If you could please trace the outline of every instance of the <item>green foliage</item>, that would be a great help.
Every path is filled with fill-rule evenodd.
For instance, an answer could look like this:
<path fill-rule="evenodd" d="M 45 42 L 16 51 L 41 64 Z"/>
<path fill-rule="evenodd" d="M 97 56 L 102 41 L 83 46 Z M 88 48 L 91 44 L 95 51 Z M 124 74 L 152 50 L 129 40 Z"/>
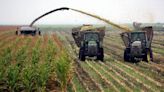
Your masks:
<path fill-rule="evenodd" d="M 41 41 L 41 39 L 39 39 L 36 44 L 34 48 L 32 50 L 32 60 L 31 60 L 33 64 L 35 64 L 39 62 L 40 58 L 40 48 L 39 48 Z"/>
<path fill-rule="evenodd" d="M 50 75 L 50 68 L 48 64 L 43 64 L 39 65 L 39 66 L 37 70 L 38 74 L 37 83 L 37 87 L 39 91 L 45 91 L 47 82 Z"/>
<path fill-rule="evenodd" d="M 66 92 L 67 86 L 68 82 L 69 83 L 71 76 L 71 71 L 72 67 L 71 69 L 71 63 L 69 59 L 67 58 L 69 57 L 64 56 L 66 57 L 62 57 L 59 59 L 60 60 L 56 62 L 55 67 L 56 71 L 55 69 L 56 73 L 56 75 L 59 82 L 60 82 L 62 91 L 65 92 Z"/>
<path fill-rule="evenodd" d="M 16 60 L 18 66 L 22 67 L 23 63 L 25 62 L 28 55 L 27 56 L 27 51 L 28 45 L 31 40 L 32 39 L 26 39 L 26 41 L 25 45 L 20 48 L 17 53 L 16 56 L 15 60 Z"/>
<path fill-rule="evenodd" d="M 21 75 L 22 80 L 25 90 L 25 91 L 30 92 L 32 92 L 35 88 L 35 86 L 34 86 L 38 77 L 37 78 L 37 73 L 34 68 L 36 67 L 29 66 L 27 67 L 25 67 L 22 72 L 22 77 Z"/>
<path fill-rule="evenodd" d="M 49 62 L 53 61 L 54 57 L 54 56 L 56 53 L 56 49 L 55 45 L 52 40 L 49 39 L 48 41 L 48 45 L 46 49 L 46 56 L 45 61 L 49 61 Z"/>
<path fill-rule="evenodd" d="M 16 55 L 16 62 L 18 66 L 22 67 L 23 62 L 25 62 L 27 57 L 26 48 L 28 47 L 25 46 L 20 49 L 18 51 Z"/>
<path fill-rule="evenodd" d="M 12 59 L 12 56 L 11 51 L 12 51 L 10 47 L 7 47 L 4 51 L 3 55 L 1 56 L 0 61 L 4 66 L 5 64 L 5 66 L 9 64 Z"/>
<path fill-rule="evenodd" d="M 7 85 L 9 86 L 9 90 L 12 91 L 16 91 L 17 90 L 16 86 L 17 88 L 17 84 L 19 76 L 19 67 L 14 65 L 12 65 L 8 67 L 7 74 Z"/>
<path fill-rule="evenodd" d="M 2 56 L 0 58 L 0 82 L 4 80 L 5 76 L 6 67 L 7 67 L 12 59 L 11 48 L 7 47 L 4 51 Z"/>
<path fill-rule="evenodd" d="M 51 78 L 59 81 L 60 82 L 62 91 L 66 91 L 67 85 L 69 83 L 71 72 L 71 64 L 70 60 L 67 55 L 66 51 L 61 51 L 56 48 L 56 44 L 53 40 L 49 38 L 47 44 L 42 44 L 43 39 L 39 38 L 36 42 L 35 46 L 31 49 L 30 44 L 29 44 L 32 39 L 28 37 L 22 40 L 25 42 L 21 43 L 21 48 L 17 48 L 17 44 L 15 44 L 20 42 L 20 37 L 19 39 L 17 38 L 15 42 L 9 45 L 11 47 L 5 48 L 0 58 L 0 83 L 5 87 L 4 89 L 7 88 L 7 91 L 14 92 L 18 92 L 22 91 L 27 92 L 45 92 L 48 81 Z M 42 45 L 46 45 L 45 48 L 41 48 Z M 0 86 L 0 91 L 4 90 Z M 60 57 L 56 56 L 60 54 Z M 13 52 L 16 50 L 16 53 Z"/>

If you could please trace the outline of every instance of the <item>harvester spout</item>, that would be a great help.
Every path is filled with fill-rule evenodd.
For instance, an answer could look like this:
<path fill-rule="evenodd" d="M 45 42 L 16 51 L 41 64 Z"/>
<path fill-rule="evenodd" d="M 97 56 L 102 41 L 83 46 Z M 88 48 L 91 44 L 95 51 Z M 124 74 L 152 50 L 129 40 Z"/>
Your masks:
<path fill-rule="evenodd" d="M 50 11 L 38 17 L 33 21 L 31 22 L 30 26 L 32 27 L 34 23 L 43 17 L 51 13 L 62 10 L 69 10 L 69 8 L 65 7 L 60 7 L 62 8 L 58 8 Z"/>
<path fill-rule="evenodd" d="M 32 22 L 30 25 L 32 27 L 34 23 L 43 17 L 51 13 L 62 10 L 70 10 L 74 11 L 87 15 L 95 18 L 105 22 L 106 23 L 120 29 L 126 31 L 124 32 L 128 32 L 132 31 L 128 28 L 127 27 L 121 26 L 110 21 L 106 19 L 93 14 L 88 13 L 83 11 L 71 8 L 65 7 L 60 7 L 62 8 L 58 8 L 50 11 L 40 16 L 33 21 Z"/>

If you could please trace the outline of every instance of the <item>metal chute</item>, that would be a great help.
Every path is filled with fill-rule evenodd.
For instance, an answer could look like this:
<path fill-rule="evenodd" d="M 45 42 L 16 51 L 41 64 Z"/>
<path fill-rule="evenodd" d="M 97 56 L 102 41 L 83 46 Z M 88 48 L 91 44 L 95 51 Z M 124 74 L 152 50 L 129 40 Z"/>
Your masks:
<path fill-rule="evenodd" d="M 124 32 L 128 32 L 133 31 L 128 28 L 123 26 L 121 26 L 110 21 L 106 19 L 96 15 L 85 12 L 80 10 L 66 7 L 60 7 L 62 8 L 58 8 L 50 11 L 40 16 L 33 21 L 32 22 L 30 25 L 31 26 L 33 26 L 34 23 L 43 17 L 57 11 L 66 10 L 70 10 L 74 11 L 87 15 L 95 18 L 105 22 L 106 23 L 120 29 L 126 31 Z"/>

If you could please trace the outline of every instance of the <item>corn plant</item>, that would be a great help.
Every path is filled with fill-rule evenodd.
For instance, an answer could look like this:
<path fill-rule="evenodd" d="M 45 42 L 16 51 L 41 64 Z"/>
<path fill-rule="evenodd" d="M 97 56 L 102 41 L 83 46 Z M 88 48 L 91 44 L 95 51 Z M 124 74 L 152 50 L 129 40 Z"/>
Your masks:
<path fill-rule="evenodd" d="M 37 73 L 34 68 L 36 67 L 28 66 L 24 68 L 22 72 L 21 77 L 22 79 L 21 80 L 24 86 L 24 90 L 27 92 L 31 92 L 35 90 L 36 90 L 35 86 L 36 88 L 35 84 L 37 79 L 38 78 L 36 74 L 37 74 Z"/>
<path fill-rule="evenodd" d="M 48 44 L 48 46 L 46 50 L 47 54 L 46 52 L 46 60 L 44 61 L 49 61 L 49 62 L 53 61 L 54 57 L 54 56 L 56 53 L 56 49 L 55 45 L 52 40 L 49 39 Z"/>
<path fill-rule="evenodd" d="M 21 47 L 18 51 L 16 55 L 15 61 L 16 60 L 18 66 L 22 67 L 23 62 L 25 62 L 27 57 L 27 51 L 28 45 L 31 40 L 32 39 L 27 39 L 26 42 L 26 44 Z"/>
<path fill-rule="evenodd" d="M 26 59 L 27 55 L 26 50 L 26 46 L 25 46 L 20 49 L 19 50 L 16 55 L 16 61 L 18 66 L 21 66 L 22 64 Z"/>
<path fill-rule="evenodd" d="M 8 47 L 4 50 L 3 54 L 0 58 L 0 82 L 2 82 L 4 80 L 5 76 L 6 68 L 9 64 L 12 59 L 11 49 L 12 48 Z"/>
<path fill-rule="evenodd" d="M 55 70 L 57 78 L 60 83 L 61 88 L 62 92 L 66 92 L 67 86 L 70 81 L 71 77 L 71 69 L 72 71 L 71 63 L 68 57 L 64 55 L 55 63 Z"/>
<path fill-rule="evenodd" d="M 19 67 L 14 65 L 12 65 L 8 67 L 7 74 L 7 84 L 9 87 L 9 91 L 12 92 L 12 91 L 15 92 L 17 89 L 18 91 L 17 84 L 17 83 L 19 75 Z"/>
<path fill-rule="evenodd" d="M 10 45 L 9 47 L 5 48 L 1 56 L 0 57 L 0 84 L 2 81 L 2 84 L 5 80 L 4 79 L 6 78 L 6 74 L 5 74 L 7 70 L 7 68 L 10 64 L 10 62 L 11 62 L 13 57 L 12 54 L 12 48 L 17 45 L 15 44 L 19 42 L 18 41 L 21 39 L 17 38 L 16 41 L 11 44 Z"/>
<path fill-rule="evenodd" d="M 0 62 L 4 64 L 2 65 L 6 65 L 5 66 L 9 64 L 12 59 L 12 56 L 11 51 L 12 51 L 10 47 L 7 47 L 4 51 L 3 55 L 1 57 Z"/>
<path fill-rule="evenodd" d="M 37 90 L 41 92 L 44 92 L 46 88 L 46 86 L 48 79 L 50 76 L 51 71 L 49 70 L 51 70 L 48 63 L 46 63 L 39 65 L 39 67 L 37 69 L 38 76 L 37 81 L 37 85 L 36 83 L 37 87 Z"/>
<path fill-rule="evenodd" d="M 36 44 L 34 48 L 32 50 L 32 60 L 31 60 L 33 64 L 35 64 L 39 62 L 40 58 L 40 51 L 39 47 L 41 42 L 41 39 L 39 39 Z"/>

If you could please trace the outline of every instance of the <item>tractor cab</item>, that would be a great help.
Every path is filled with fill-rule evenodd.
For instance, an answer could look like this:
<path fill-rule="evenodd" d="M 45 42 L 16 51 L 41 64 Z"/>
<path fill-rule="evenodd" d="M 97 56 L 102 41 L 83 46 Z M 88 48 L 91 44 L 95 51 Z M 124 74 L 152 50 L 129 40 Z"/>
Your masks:
<path fill-rule="evenodd" d="M 101 27 L 97 28 L 92 26 L 93 25 L 85 25 L 75 28 L 72 29 L 72 35 L 74 39 L 76 44 L 79 48 L 80 49 L 79 52 L 79 58 L 81 61 L 85 61 L 85 57 L 96 57 L 98 61 L 99 60 L 103 61 L 104 57 L 104 53 L 102 43 L 103 45 L 103 40 L 105 33 L 105 27 Z"/>
<path fill-rule="evenodd" d="M 131 36 L 130 39 L 131 37 L 131 42 L 138 41 L 145 42 L 146 39 L 145 32 L 133 32 L 132 34 L 131 32 Z"/>
<path fill-rule="evenodd" d="M 152 40 L 153 36 L 153 32 L 152 27 L 145 27 L 140 30 L 141 31 L 127 32 L 121 33 L 121 36 L 124 43 L 126 47 L 125 51 L 124 52 L 124 60 L 127 61 L 142 61 L 140 60 L 145 61 L 153 61 L 153 57 L 151 47 Z M 150 58 L 152 60 L 147 60 Z"/>
<path fill-rule="evenodd" d="M 130 38 L 131 42 L 130 40 L 131 43 L 132 48 L 133 47 L 136 46 L 141 46 L 143 48 L 147 47 L 146 46 L 147 39 L 146 38 L 145 32 L 133 32 L 129 34 L 130 36 L 129 40 Z M 139 45 L 137 45 L 137 44 L 138 44 Z"/>
<path fill-rule="evenodd" d="M 88 42 L 86 43 L 91 42 L 99 42 L 99 34 L 96 32 L 87 32 L 85 33 L 84 34 L 84 42 Z"/>

